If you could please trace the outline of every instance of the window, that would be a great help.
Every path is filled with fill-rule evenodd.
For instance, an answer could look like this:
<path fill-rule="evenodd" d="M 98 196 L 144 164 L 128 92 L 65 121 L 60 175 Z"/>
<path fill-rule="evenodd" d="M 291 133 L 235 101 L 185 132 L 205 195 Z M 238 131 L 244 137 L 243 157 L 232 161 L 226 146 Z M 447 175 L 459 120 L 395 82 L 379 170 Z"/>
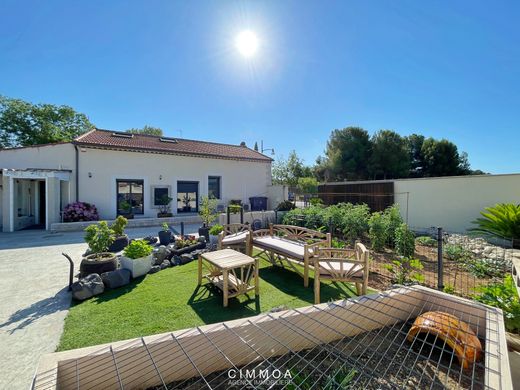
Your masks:
<path fill-rule="evenodd" d="M 177 207 L 178 213 L 187 212 L 198 212 L 198 192 L 199 182 L 179 181 L 177 184 Z"/>
<path fill-rule="evenodd" d="M 208 195 L 210 198 L 213 197 L 217 199 L 221 199 L 221 177 L 215 176 L 209 176 L 208 179 Z"/>
<path fill-rule="evenodd" d="M 144 214 L 144 180 L 116 180 L 117 190 L 117 214 Z"/>
<path fill-rule="evenodd" d="M 164 205 L 164 202 L 165 198 L 170 197 L 170 187 L 168 186 L 155 186 L 153 187 L 152 188 L 152 195 L 153 207 L 159 207 Z"/>

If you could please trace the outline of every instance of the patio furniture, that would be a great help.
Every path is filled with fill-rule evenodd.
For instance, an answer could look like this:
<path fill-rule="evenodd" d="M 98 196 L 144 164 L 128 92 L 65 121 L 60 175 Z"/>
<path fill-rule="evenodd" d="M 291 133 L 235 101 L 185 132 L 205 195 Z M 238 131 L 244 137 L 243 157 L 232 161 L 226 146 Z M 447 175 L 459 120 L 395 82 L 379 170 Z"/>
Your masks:
<path fill-rule="evenodd" d="M 318 248 L 317 255 L 314 259 L 314 281 L 315 303 L 320 303 L 320 280 L 326 280 L 341 282 L 354 282 L 356 285 L 357 295 L 365 295 L 367 290 L 369 271 L 369 252 L 364 245 L 356 242 L 355 249 Z"/>
<path fill-rule="evenodd" d="M 308 287 L 308 279 L 309 268 L 313 266 L 313 259 L 319 247 L 331 247 L 331 238 L 330 233 L 325 233 L 301 227 L 288 225 L 270 224 L 268 229 L 262 229 L 251 232 L 252 245 L 262 250 L 257 256 L 267 255 L 267 260 L 273 264 L 282 266 L 287 265 L 304 278 L 304 286 Z M 297 265 L 304 267 L 303 275 Z"/>
<path fill-rule="evenodd" d="M 217 247 L 219 250 L 225 248 L 234 249 L 239 251 L 251 257 L 252 252 L 252 248 L 250 238 L 250 227 L 248 224 L 234 223 L 232 224 L 227 224 L 223 226 L 223 230 L 218 236 L 218 243 Z"/>
<path fill-rule="evenodd" d="M 227 308 L 229 298 L 248 293 L 248 292 L 254 290 L 257 297 L 259 293 L 258 260 L 244 254 L 231 249 L 223 249 L 217 251 L 204 253 L 199 255 L 198 264 L 198 285 L 201 285 L 203 277 L 208 279 L 210 282 L 223 291 L 223 306 Z M 203 275 L 203 266 L 209 272 Z"/>

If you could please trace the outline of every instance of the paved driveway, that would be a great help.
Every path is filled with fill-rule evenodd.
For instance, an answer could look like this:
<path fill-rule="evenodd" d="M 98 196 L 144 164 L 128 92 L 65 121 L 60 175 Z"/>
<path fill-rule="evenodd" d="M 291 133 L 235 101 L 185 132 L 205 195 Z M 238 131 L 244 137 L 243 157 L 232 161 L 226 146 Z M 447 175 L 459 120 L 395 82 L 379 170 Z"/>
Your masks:
<path fill-rule="evenodd" d="M 73 232 L 52 234 L 44 231 L 23 231 L 11 233 L 0 233 L 0 389 L 29 389 L 40 355 L 55 351 L 63 329 L 63 322 L 70 305 L 70 294 L 67 290 L 69 270 L 68 261 L 60 254 L 66 251 L 75 261 L 75 273 L 79 268 L 79 262 L 87 247 L 83 240 L 83 232 Z M 128 229 L 127 233 L 132 238 L 141 237 L 158 232 L 157 226 L 148 228 Z M 194 233 L 196 226 L 186 226 L 187 233 Z"/>

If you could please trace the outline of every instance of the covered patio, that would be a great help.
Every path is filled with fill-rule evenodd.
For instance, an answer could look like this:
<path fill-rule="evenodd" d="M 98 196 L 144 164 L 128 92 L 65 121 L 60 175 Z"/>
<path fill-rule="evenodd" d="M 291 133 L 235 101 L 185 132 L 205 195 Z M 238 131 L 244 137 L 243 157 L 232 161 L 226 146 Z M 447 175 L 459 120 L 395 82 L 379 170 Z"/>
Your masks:
<path fill-rule="evenodd" d="M 0 169 L 0 176 L 0 220 L 2 224 L 2 231 L 7 232 L 31 228 L 49 229 L 52 223 L 61 221 L 61 210 L 63 206 L 71 201 L 71 193 L 70 182 L 71 170 L 45 169 L 27 168 L 29 169 Z"/>

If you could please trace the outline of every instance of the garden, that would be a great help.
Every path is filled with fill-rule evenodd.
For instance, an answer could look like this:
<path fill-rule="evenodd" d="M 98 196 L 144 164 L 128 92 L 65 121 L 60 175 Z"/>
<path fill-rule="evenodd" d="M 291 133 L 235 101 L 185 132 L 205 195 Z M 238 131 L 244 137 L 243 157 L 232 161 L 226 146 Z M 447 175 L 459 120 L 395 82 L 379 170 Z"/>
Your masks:
<path fill-rule="evenodd" d="M 201 203 L 200 212 L 203 222 L 199 236 L 176 236 L 166 223 L 155 235 L 131 241 L 125 233 L 126 219 L 121 215 L 110 225 L 103 220 L 86 228 L 85 239 L 89 248 L 82 262 L 80 273 L 81 279 L 73 285 L 74 302 L 67 317 L 59 350 L 64 350 L 250 316 L 259 313 L 306 306 L 314 302 L 312 288 L 303 287 L 300 276 L 292 271 L 271 266 L 266 260 L 260 260 L 261 295 L 257 298 L 247 295 L 232 299 L 228 308 L 221 310 L 221 299 L 215 288 L 197 285 L 197 265 L 195 261 L 199 254 L 215 249 L 216 237 L 223 227 L 215 223 L 215 203 L 208 198 Z M 520 326 L 520 303 L 507 268 L 516 251 L 499 245 L 496 241 L 468 235 L 444 234 L 438 239 L 432 230 L 412 231 L 403 220 L 397 204 L 381 212 L 371 212 L 366 205 L 339 204 L 327 207 L 315 202 L 311 206 L 301 209 L 280 205 L 279 209 L 284 210 L 283 223 L 331 232 L 333 248 L 351 247 L 359 240 L 371 249 L 371 259 L 369 285 L 372 289 L 383 290 L 397 284 L 404 285 L 417 283 L 439 289 L 439 276 L 445 292 L 465 296 L 504 309 L 507 330 L 518 333 Z M 322 286 L 322 302 L 355 296 L 355 290 L 350 283 L 330 283 Z M 439 242 L 443 250 L 441 273 L 438 255 Z"/>
<path fill-rule="evenodd" d="M 513 258 L 520 258 L 520 250 L 516 249 L 516 240 L 520 235 L 520 206 L 508 205 L 497 205 L 482 212 L 482 217 L 475 221 L 475 228 L 467 234 L 452 234 L 429 228 L 411 228 L 407 226 L 400 213 L 398 205 L 391 206 L 382 212 L 371 212 L 368 206 L 345 203 L 325 207 L 317 201 L 307 208 L 290 210 L 284 215 L 283 223 L 331 232 L 333 237 L 332 244 L 336 247 L 350 247 L 357 241 L 363 242 L 371 251 L 369 286 L 379 290 L 385 290 L 396 284 L 404 285 L 417 283 L 449 293 L 470 298 L 502 308 L 505 313 L 506 325 L 509 331 L 520 332 L 520 302 L 511 275 L 511 266 Z"/>

